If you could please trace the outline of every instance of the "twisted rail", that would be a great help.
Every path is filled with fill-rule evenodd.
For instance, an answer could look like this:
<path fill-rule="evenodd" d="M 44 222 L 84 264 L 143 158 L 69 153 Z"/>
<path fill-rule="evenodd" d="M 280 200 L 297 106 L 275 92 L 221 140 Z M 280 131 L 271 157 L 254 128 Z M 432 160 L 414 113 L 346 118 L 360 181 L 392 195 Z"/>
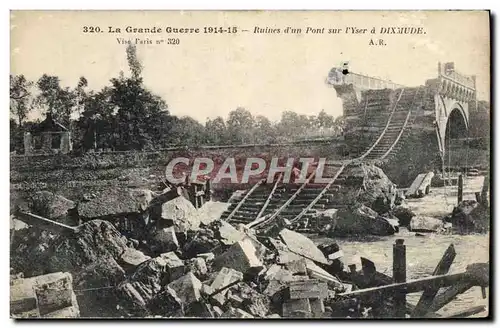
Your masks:
<path fill-rule="evenodd" d="M 401 91 L 399 95 L 388 119 L 386 125 L 381 133 L 377 139 L 373 144 L 364 154 L 357 158 L 352 161 L 357 160 L 359 160 L 357 161 L 364 159 L 377 145 L 382 139 L 386 132 L 392 120 L 392 118 L 402 96 L 405 89 L 401 89 Z"/>
<path fill-rule="evenodd" d="M 420 89 L 419 87 L 415 93 L 413 101 L 412 106 L 410 106 L 409 110 L 403 125 L 396 139 L 386 152 L 378 159 L 382 160 L 390 154 L 393 149 L 399 141 L 403 134 L 405 130 L 410 117 L 411 117 L 412 112 L 412 108 L 416 100 L 417 100 Z"/>
<path fill-rule="evenodd" d="M 240 201 L 232 211 L 225 220 L 225 221 L 229 221 L 235 214 L 243 204 L 246 200 L 257 188 L 259 186 L 263 183 L 264 179 L 263 179 L 261 180 L 260 180 L 250 189 Z"/>
<path fill-rule="evenodd" d="M 291 220 L 291 224 L 299 220 L 319 201 L 335 181 L 342 172 L 346 166 L 350 164 L 350 162 L 342 165 L 333 177 L 316 197 L 312 202 L 295 217 Z"/>
<path fill-rule="evenodd" d="M 332 178 L 315 198 L 312 202 L 290 221 L 293 223 L 301 219 L 324 195 L 341 174 L 345 168 L 355 162 L 362 161 L 365 157 L 369 155 L 372 151 L 382 139 L 386 133 L 401 99 L 405 89 L 401 89 L 401 90 L 389 116 L 386 124 L 383 130 L 377 139 L 368 150 L 360 156 L 349 161 L 343 164 L 342 165 Z M 293 195 L 274 213 L 268 218 L 257 224 L 260 225 L 270 222 L 282 212 L 298 195 L 314 176 L 316 172 L 313 172 L 309 177 Z M 400 139 L 406 127 L 411 116 L 411 107 L 403 125 L 396 139 L 389 149 L 379 159 L 383 159 L 388 156 Z M 420 89 L 415 92 L 413 103 L 415 103 L 419 93 Z M 269 201 L 275 188 L 273 190 L 268 200 Z M 261 214 L 262 210 L 257 217 L 257 220 Z M 366 108 L 368 102 L 365 105 Z"/>
<path fill-rule="evenodd" d="M 267 221 L 270 221 L 277 217 L 291 202 L 295 199 L 316 174 L 316 171 L 313 171 L 306 180 L 288 200 L 269 217 Z"/>
<path fill-rule="evenodd" d="M 278 178 L 274 184 L 272 189 L 265 202 L 261 209 L 257 215 L 256 219 L 259 219 L 262 215 L 266 209 L 270 202 L 272 197 L 274 194 L 279 182 L 281 179 L 283 175 L 281 172 L 278 177 Z"/>

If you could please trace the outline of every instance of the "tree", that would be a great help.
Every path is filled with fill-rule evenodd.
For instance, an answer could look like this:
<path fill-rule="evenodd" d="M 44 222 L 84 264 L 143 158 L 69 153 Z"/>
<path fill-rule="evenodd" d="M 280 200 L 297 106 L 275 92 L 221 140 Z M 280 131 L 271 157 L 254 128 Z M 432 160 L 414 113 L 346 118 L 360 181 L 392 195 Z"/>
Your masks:
<path fill-rule="evenodd" d="M 172 139 L 173 143 L 179 145 L 197 145 L 205 143 L 205 130 L 204 126 L 194 119 L 188 116 L 185 116 L 180 118 L 174 117 L 171 132 L 171 134 L 174 139 Z"/>
<path fill-rule="evenodd" d="M 318 114 L 317 121 L 320 128 L 330 128 L 334 127 L 334 119 L 332 115 L 328 115 L 325 111 L 324 109 Z"/>
<path fill-rule="evenodd" d="M 12 152 L 18 149 L 19 149 L 19 139 L 20 135 L 19 130 L 19 126 L 14 119 L 11 118 L 9 123 L 10 123 L 9 131 L 10 133 L 10 151 Z"/>
<path fill-rule="evenodd" d="M 14 76 L 10 75 L 10 112 L 16 117 L 17 121 L 17 125 L 20 127 L 30 111 L 31 111 L 33 98 L 30 89 L 34 83 L 27 80 L 24 75 L 18 75 Z"/>
<path fill-rule="evenodd" d="M 267 143 L 274 142 L 276 137 L 276 131 L 271 122 L 267 117 L 261 115 L 257 115 L 255 119 L 255 136 L 259 138 L 258 142 L 261 143 Z"/>
<path fill-rule="evenodd" d="M 343 116 L 337 116 L 339 117 L 335 118 L 334 125 L 336 132 L 339 135 L 343 134 L 343 133 L 345 126 L 346 122 L 345 121 L 345 117 Z"/>
<path fill-rule="evenodd" d="M 133 79 L 137 80 L 141 78 L 142 69 L 142 65 L 138 59 L 136 46 L 131 44 L 129 44 L 126 49 L 127 59 L 130 71 L 131 71 L 132 77 Z"/>
<path fill-rule="evenodd" d="M 155 125 L 164 122 L 168 114 L 166 102 L 160 97 L 150 92 L 143 84 L 141 74 L 142 70 L 142 66 L 138 59 L 135 46 L 129 45 L 126 50 L 129 67 L 132 77 L 127 79 L 122 75 L 118 78 L 111 79 L 110 100 L 116 110 L 116 133 L 118 137 L 116 141 L 117 148 L 122 150 L 151 148 L 164 137 L 165 130 Z"/>
<path fill-rule="evenodd" d="M 142 149 L 152 147 L 153 137 L 156 132 L 150 123 L 156 122 L 160 113 L 167 110 L 167 106 L 164 100 L 153 94 L 143 86 L 141 79 L 125 78 L 127 79 L 111 79 L 112 85 L 110 92 L 110 98 L 117 110 L 116 118 L 118 139 L 117 142 L 117 147 L 122 150 L 135 149 Z M 156 135 L 157 138 L 161 136 Z"/>
<path fill-rule="evenodd" d="M 81 113 L 76 125 L 80 132 L 80 146 L 85 150 L 96 148 L 113 148 L 114 146 L 113 136 L 114 130 L 113 126 L 114 120 L 114 104 L 110 101 L 111 91 L 109 87 L 105 87 L 100 91 L 96 93 L 92 92 L 85 94 L 85 96 L 82 100 L 83 111 Z"/>
<path fill-rule="evenodd" d="M 254 119 L 251 113 L 247 110 L 239 106 L 237 109 L 230 112 L 227 122 L 227 127 L 229 140 L 233 143 L 239 143 L 241 144 L 253 142 L 253 135 Z"/>
<path fill-rule="evenodd" d="M 227 143 L 227 130 L 226 125 L 222 117 L 219 116 L 212 120 L 208 119 L 205 125 L 205 129 L 207 136 L 207 142 L 214 144 L 223 144 Z"/>
<path fill-rule="evenodd" d="M 284 140 L 289 141 L 299 134 L 301 129 L 299 122 L 299 118 L 297 113 L 290 111 L 283 111 L 280 122 L 278 124 L 278 130 L 279 136 L 283 138 Z"/>
<path fill-rule="evenodd" d="M 87 98 L 87 93 L 85 89 L 88 85 L 88 81 L 85 77 L 81 76 L 78 82 L 77 86 L 74 91 L 76 110 L 79 114 L 80 113 L 84 110 L 84 104 Z"/>
<path fill-rule="evenodd" d="M 71 114 L 76 103 L 75 93 L 67 87 L 63 88 L 60 85 L 60 79 L 56 76 L 51 76 L 44 74 L 37 82 L 37 86 L 41 93 L 37 97 L 36 101 L 38 106 L 46 108 L 47 112 L 51 113 L 52 117 L 67 126 L 69 125 Z"/>

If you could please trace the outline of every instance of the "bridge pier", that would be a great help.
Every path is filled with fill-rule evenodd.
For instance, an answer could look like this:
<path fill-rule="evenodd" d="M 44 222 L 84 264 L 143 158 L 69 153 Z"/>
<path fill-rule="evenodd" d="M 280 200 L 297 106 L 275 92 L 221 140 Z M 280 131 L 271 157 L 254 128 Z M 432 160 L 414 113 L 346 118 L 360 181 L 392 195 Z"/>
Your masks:
<path fill-rule="evenodd" d="M 343 101 L 346 124 L 344 131 L 345 139 L 351 154 L 361 154 L 383 134 L 385 135 L 380 144 L 388 146 L 379 151 L 379 164 L 396 172 L 406 172 L 407 177 L 395 177 L 386 172 L 394 182 L 399 181 L 403 185 L 408 183 L 419 173 L 432 170 L 443 171 L 445 167 L 450 165 L 446 160 L 453 140 L 468 137 L 469 123 L 469 108 L 476 100 L 476 83 L 475 76 L 468 76 L 455 71 L 453 63 L 438 63 L 437 77 L 426 81 L 424 86 L 410 88 L 387 81 L 355 73 L 344 74 L 340 69 L 332 68 L 326 82 L 333 86 L 337 94 Z M 403 103 L 399 103 L 398 95 L 400 90 L 417 93 L 414 100 L 406 99 Z M 400 117 L 408 117 L 405 121 L 396 118 L 399 112 Z M 386 153 L 384 149 L 391 150 Z"/>

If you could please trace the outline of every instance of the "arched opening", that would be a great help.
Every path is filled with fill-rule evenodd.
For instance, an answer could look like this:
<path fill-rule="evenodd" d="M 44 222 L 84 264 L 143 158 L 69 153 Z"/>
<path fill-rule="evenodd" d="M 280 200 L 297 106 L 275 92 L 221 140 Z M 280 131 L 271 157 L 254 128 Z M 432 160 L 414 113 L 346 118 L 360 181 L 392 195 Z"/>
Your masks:
<path fill-rule="evenodd" d="M 467 151 L 468 147 L 467 143 L 468 133 L 468 126 L 464 115 L 461 108 L 455 107 L 450 113 L 447 123 L 445 133 L 445 166 L 450 168 L 452 170 L 460 170 L 466 166 L 467 166 L 468 156 Z"/>

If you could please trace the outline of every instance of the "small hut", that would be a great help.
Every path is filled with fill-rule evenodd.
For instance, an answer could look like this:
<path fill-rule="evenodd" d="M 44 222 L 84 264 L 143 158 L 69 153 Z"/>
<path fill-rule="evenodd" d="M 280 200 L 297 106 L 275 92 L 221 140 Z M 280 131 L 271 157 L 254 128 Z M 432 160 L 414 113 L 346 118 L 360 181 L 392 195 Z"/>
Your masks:
<path fill-rule="evenodd" d="M 45 120 L 38 124 L 33 126 L 31 130 L 25 132 L 24 137 L 25 155 L 38 154 L 55 154 L 59 153 L 64 154 L 68 153 L 72 150 L 71 137 L 70 131 L 60 123 L 53 119 L 51 113 L 48 113 Z"/>

